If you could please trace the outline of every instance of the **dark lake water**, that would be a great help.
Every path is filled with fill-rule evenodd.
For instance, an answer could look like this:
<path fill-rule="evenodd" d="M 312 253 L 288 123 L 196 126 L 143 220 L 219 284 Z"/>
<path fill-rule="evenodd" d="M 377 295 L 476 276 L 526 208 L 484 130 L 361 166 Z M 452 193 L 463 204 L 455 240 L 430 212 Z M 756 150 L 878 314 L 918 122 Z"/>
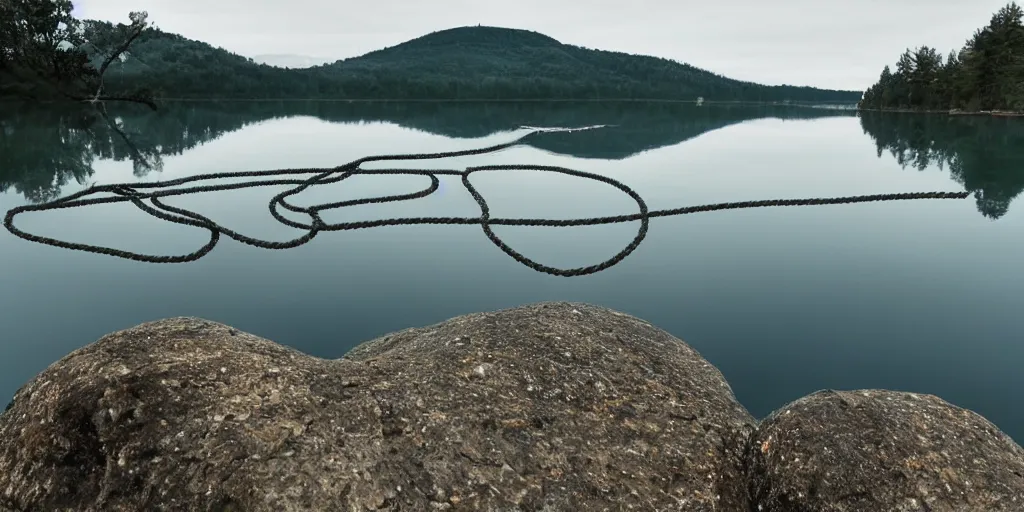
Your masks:
<path fill-rule="evenodd" d="M 273 252 L 224 239 L 209 255 L 189 264 L 148 264 L 31 243 L 0 230 L 0 401 L 58 358 L 112 331 L 168 316 L 198 316 L 228 324 L 321 357 L 339 357 L 358 343 L 391 331 L 434 323 L 460 314 L 550 300 L 586 301 L 637 315 L 687 341 L 724 372 L 740 401 L 758 418 L 787 402 L 819 389 L 885 388 L 934 394 L 984 415 L 1020 442 L 1024 437 L 1024 204 L 1017 197 L 1024 188 L 1024 120 L 913 115 L 866 115 L 801 107 L 704 106 L 637 103 L 582 103 L 199 103 L 170 104 L 159 112 L 111 106 L 107 115 L 0 104 L 0 210 L 56 198 L 95 184 L 156 181 L 214 172 L 334 166 L 372 154 L 454 151 L 511 141 L 531 127 L 612 126 L 569 133 L 546 133 L 499 153 L 432 161 L 367 163 L 366 168 L 417 167 L 452 169 L 495 164 L 558 165 L 611 177 L 631 187 L 654 209 L 736 201 L 938 191 L 971 192 L 969 198 L 730 210 L 651 219 L 648 235 L 632 254 L 611 268 L 583 277 L 558 277 L 531 270 L 504 254 L 475 225 L 414 225 L 322 233 L 305 246 Z M 493 217 L 577 218 L 635 213 L 637 202 L 607 184 L 547 173 L 504 171 L 473 174 L 473 183 L 488 200 Z M 17 227 L 40 235 L 152 254 L 186 254 L 208 241 L 204 231 L 155 220 L 127 203 L 19 215 Z M 546 265 L 567 268 L 597 264 L 623 249 L 636 234 L 639 222 L 568 228 L 494 226 L 510 247 Z M 266 205 L 281 186 L 167 198 L 166 203 L 196 211 L 245 235 L 283 241 L 302 234 L 273 220 Z M 442 177 L 439 191 L 430 197 L 397 203 L 357 206 L 324 213 L 325 222 L 424 216 L 480 216 L 480 209 L 457 177 Z M 360 176 L 303 192 L 292 201 L 299 205 L 414 192 L 430 184 L 425 176 Z"/>

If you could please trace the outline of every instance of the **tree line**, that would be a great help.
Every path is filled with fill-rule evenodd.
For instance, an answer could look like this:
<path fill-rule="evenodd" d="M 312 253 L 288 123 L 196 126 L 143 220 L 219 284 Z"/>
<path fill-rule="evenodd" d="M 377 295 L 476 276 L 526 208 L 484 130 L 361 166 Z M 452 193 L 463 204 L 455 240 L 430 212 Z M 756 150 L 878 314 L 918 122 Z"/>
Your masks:
<path fill-rule="evenodd" d="M 906 50 L 899 58 L 894 72 L 889 66 L 884 67 L 878 82 L 867 89 L 859 105 L 865 109 L 882 109 L 991 111 L 995 110 L 1024 111 L 1024 11 L 1014 1 L 994 14 L 987 26 L 976 31 L 960 51 L 952 51 L 944 59 L 939 50 L 925 46 Z"/>

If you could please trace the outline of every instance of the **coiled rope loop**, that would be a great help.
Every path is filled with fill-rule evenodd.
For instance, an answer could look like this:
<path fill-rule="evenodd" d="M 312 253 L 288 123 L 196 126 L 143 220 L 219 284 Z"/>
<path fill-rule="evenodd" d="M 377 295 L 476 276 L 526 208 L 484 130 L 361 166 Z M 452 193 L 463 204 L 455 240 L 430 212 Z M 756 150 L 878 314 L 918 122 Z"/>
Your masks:
<path fill-rule="evenodd" d="M 619 181 L 605 176 L 557 166 L 495 165 L 470 167 L 463 170 L 400 169 L 361 169 L 362 164 L 372 162 L 438 159 L 492 153 L 520 145 L 529 137 L 552 130 L 535 130 L 510 142 L 471 150 L 434 153 L 370 156 L 333 168 L 308 168 L 212 173 L 156 182 L 97 185 L 49 202 L 21 206 L 8 210 L 3 223 L 9 232 L 25 240 L 67 249 L 103 254 L 141 262 L 162 263 L 177 263 L 194 261 L 210 253 L 224 235 L 248 245 L 266 249 L 286 249 L 306 244 L 323 231 L 341 231 L 405 225 L 479 225 L 491 242 L 516 261 L 536 271 L 559 276 L 582 276 L 601 271 L 619 263 L 637 248 L 646 236 L 651 218 L 724 210 L 784 206 L 830 205 L 882 201 L 929 199 L 962 199 L 969 196 L 967 192 L 936 192 L 885 194 L 828 198 L 784 199 L 720 203 L 651 211 L 638 193 Z M 149 255 L 101 246 L 69 242 L 25 232 L 14 225 L 14 218 L 21 213 L 73 208 L 129 201 L 145 213 L 165 221 L 207 230 L 210 235 L 209 241 L 195 251 L 180 255 Z M 492 218 L 487 201 L 470 181 L 472 173 L 511 170 L 550 172 L 597 181 L 610 185 L 630 196 L 637 204 L 639 211 L 633 214 L 575 219 Z M 611 224 L 640 221 L 637 234 L 627 246 L 609 259 L 591 266 L 562 269 L 541 264 L 516 251 L 495 234 L 492 225 L 564 227 Z M 273 217 L 284 225 L 305 231 L 304 235 L 288 241 L 279 242 L 256 239 L 229 229 L 198 213 L 163 203 L 162 198 L 200 193 L 286 185 L 292 187 L 274 196 L 268 204 Z M 457 176 L 480 207 L 480 217 L 412 217 L 333 223 L 324 222 L 321 215 L 324 211 L 352 206 L 403 201 L 426 197 L 437 191 L 440 185 L 439 176 Z M 415 175 L 428 177 L 431 184 L 418 192 L 341 201 L 302 207 L 289 203 L 288 199 L 312 187 L 340 182 L 356 175 Z M 272 178 L 216 184 L 181 186 L 196 182 L 240 178 Z M 279 209 L 309 216 L 309 224 L 284 217 Z M 104 193 L 114 194 L 104 197 L 89 197 Z M 293 178 L 309 174 L 305 179 Z"/>

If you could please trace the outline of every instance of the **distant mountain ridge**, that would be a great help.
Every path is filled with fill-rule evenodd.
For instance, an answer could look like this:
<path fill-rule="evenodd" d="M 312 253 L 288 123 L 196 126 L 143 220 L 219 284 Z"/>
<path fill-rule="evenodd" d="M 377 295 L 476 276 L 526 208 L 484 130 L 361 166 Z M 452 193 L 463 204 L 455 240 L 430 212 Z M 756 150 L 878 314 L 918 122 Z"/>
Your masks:
<path fill-rule="evenodd" d="M 591 49 L 564 44 L 548 36 L 526 30 L 477 26 L 442 30 L 359 56 L 301 69 L 287 69 L 266 64 L 274 59 L 244 57 L 211 45 L 149 28 L 130 49 L 132 56 L 145 65 L 146 72 L 128 70 L 128 62 L 119 64 L 122 73 L 110 73 L 109 86 L 115 89 L 146 88 L 171 98 L 312 98 L 355 99 L 639 99 L 779 102 L 783 101 L 856 103 L 862 97 L 860 91 L 840 91 L 793 86 L 768 86 L 731 79 L 700 68 L 662 58 Z M 108 22 L 88 22 L 90 31 L 114 30 Z"/>
<path fill-rule="evenodd" d="M 304 55 L 288 54 L 262 54 L 260 55 L 255 55 L 251 58 L 258 63 L 281 68 L 290 69 L 297 69 L 308 68 L 325 64 L 332 62 L 332 59 Z"/>

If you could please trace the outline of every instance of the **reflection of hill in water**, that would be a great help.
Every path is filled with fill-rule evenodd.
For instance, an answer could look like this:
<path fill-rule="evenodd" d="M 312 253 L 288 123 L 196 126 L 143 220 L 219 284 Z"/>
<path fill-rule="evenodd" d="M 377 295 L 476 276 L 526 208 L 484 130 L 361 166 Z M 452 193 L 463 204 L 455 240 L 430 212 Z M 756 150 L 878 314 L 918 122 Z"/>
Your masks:
<path fill-rule="evenodd" d="M 904 168 L 927 169 L 932 163 L 948 170 L 953 178 L 975 195 L 979 212 L 995 220 L 1007 212 L 1011 203 L 1024 189 L 1024 123 L 1017 119 L 982 116 L 957 116 L 866 112 L 861 115 L 861 124 L 865 132 L 875 140 L 879 157 L 888 151 Z"/>
<path fill-rule="evenodd" d="M 846 112 L 794 107 L 740 106 L 697 107 L 691 104 L 615 102 L 611 103 L 541 103 L 349 102 L 273 101 L 269 102 L 186 102 L 165 104 L 158 113 L 129 105 L 109 105 L 108 116 L 87 108 L 60 110 L 13 104 L 0 115 L 0 191 L 12 189 L 34 202 L 55 199 L 63 186 L 73 181 L 84 183 L 92 174 L 92 163 L 97 159 L 131 160 L 138 176 L 161 168 L 162 156 L 180 153 L 232 131 L 260 121 L 295 116 L 311 116 L 337 123 L 380 121 L 454 138 L 476 138 L 525 126 L 570 127 L 613 125 L 602 129 L 565 133 L 546 133 L 527 139 L 526 144 L 551 152 L 586 158 L 620 159 L 655 148 L 677 144 L 711 130 L 749 120 L 768 117 L 796 119 L 852 115 Z"/>
<path fill-rule="evenodd" d="M 548 127 L 574 127 L 609 125 L 601 129 L 576 132 L 547 133 L 527 141 L 528 145 L 551 152 L 583 158 L 621 159 L 649 150 L 677 144 L 707 132 L 744 121 L 762 118 L 805 119 L 855 115 L 850 112 L 799 107 L 745 106 L 709 106 L 697 107 L 691 104 L 670 103 L 612 102 L 608 103 L 386 103 L 382 104 L 350 103 L 320 103 L 311 106 L 318 110 L 313 115 L 331 121 L 380 120 L 431 133 L 458 138 L 476 138 L 525 126 Z"/>

